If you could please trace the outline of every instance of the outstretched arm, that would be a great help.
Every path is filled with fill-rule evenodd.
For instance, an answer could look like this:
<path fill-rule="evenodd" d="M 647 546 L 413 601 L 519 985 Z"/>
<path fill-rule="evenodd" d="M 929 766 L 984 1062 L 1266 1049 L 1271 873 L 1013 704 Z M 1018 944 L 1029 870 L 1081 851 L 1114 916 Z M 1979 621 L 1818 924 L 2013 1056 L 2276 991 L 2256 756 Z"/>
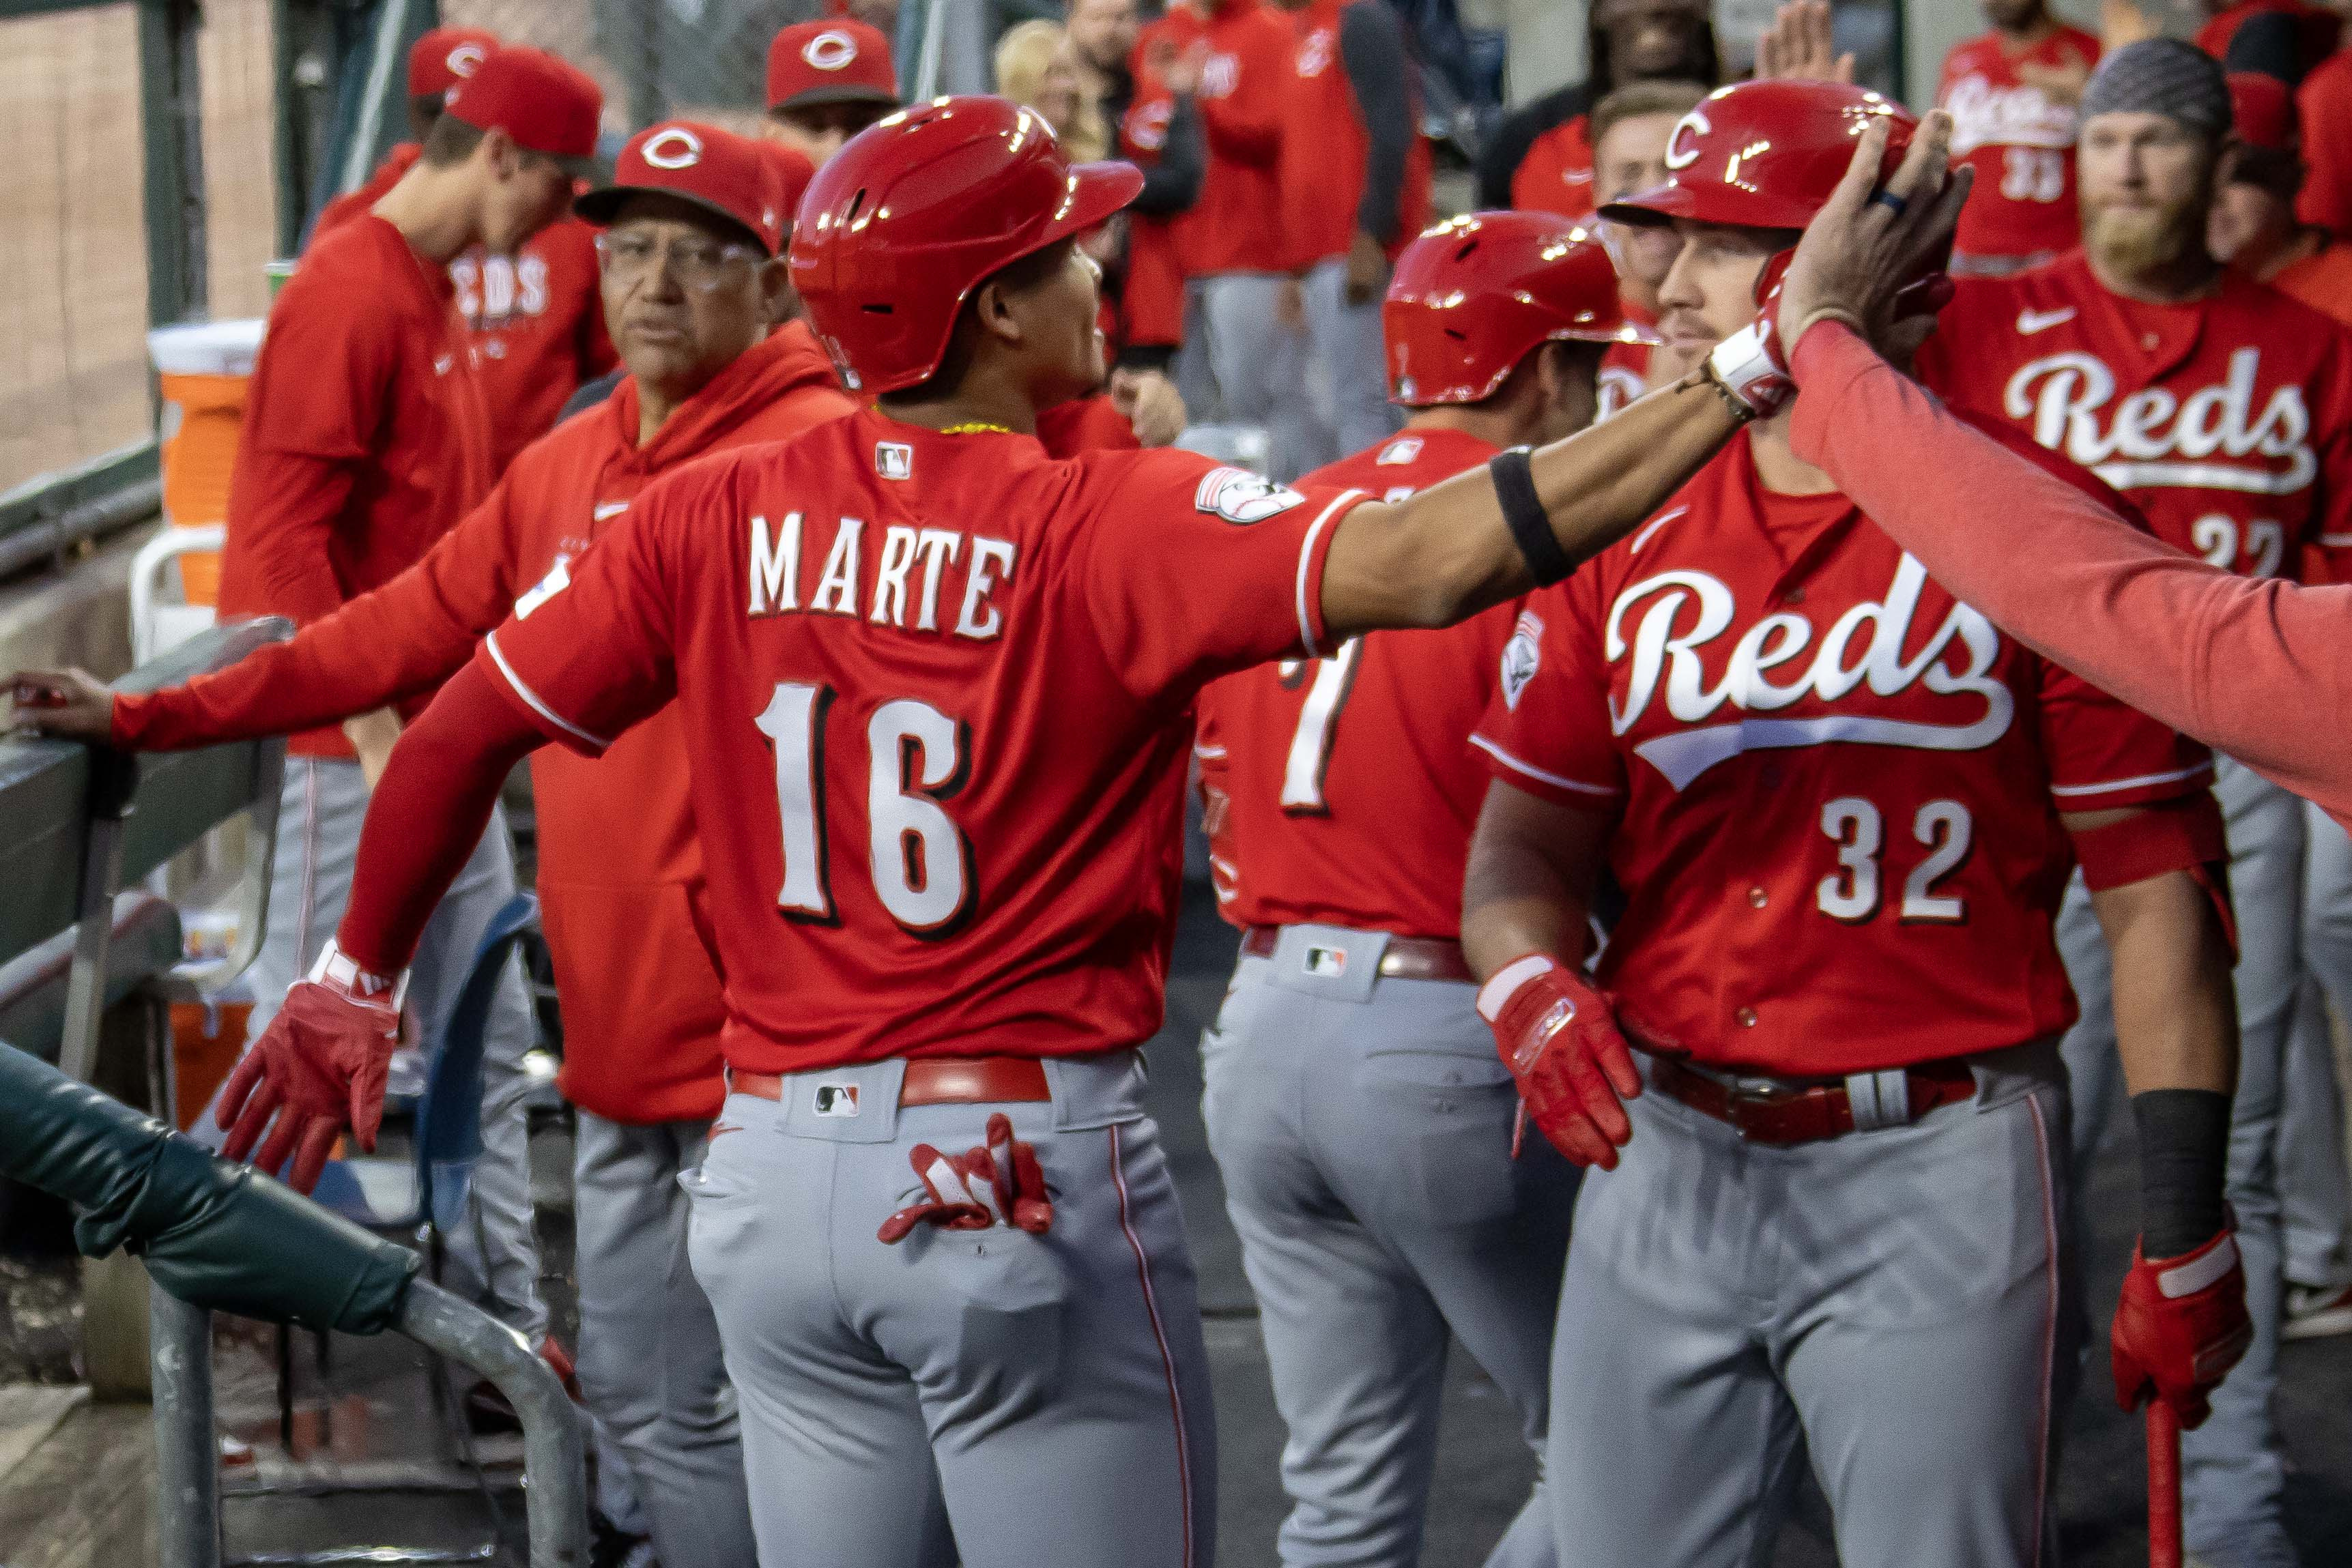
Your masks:
<path fill-rule="evenodd" d="M 284 1007 L 224 1086 L 215 1118 L 227 1132 L 222 1153 L 275 1172 L 292 1161 L 287 1179 L 300 1191 L 314 1186 L 336 1134 L 348 1124 L 364 1149 L 374 1146 L 389 1061 L 397 1037 L 402 974 L 433 908 L 472 853 L 511 767 L 546 740 L 478 664 L 459 671 L 397 745 L 370 800 L 346 915 L 309 978 L 291 988 Z"/>
<path fill-rule="evenodd" d="M 1773 332 L 1763 323 L 1720 346 L 1707 364 L 1608 420 L 1530 455 L 1528 472 L 1542 515 L 1533 526 L 1556 544 L 1551 581 L 1641 524 L 1714 455 L 1743 423 L 1734 389 L 1749 389 L 1776 376 L 1766 352 Z M 1528 552 L 1508 525 L 1494 468 L 1465 473 L 1400 503 L 1360 505 L 1339 523 L 1322 579 L 1323 622 L 1335 639 L 1374 628 L 1447 625 L 1538 584 Z M 1897 296 L 1920 266 L 1944 247 L 1968 191 L 1967 176 L 1947 181 L 1951 119 L 1938 110 L 1927 116 L 1887 188 L 1898 203 L 1872 202 L 1888 133 L 1877 123 L 1860 135 L 1844 184 L 1808 233 L 1808 245 L 1843 263 L 1835 275 L 1815 277 L 1805 308 L 1870 324 L 1874 337 L 1899 336 Z"/>
<path fill-rule="evenodd" d="M 2286 580 L 2243 579 L 2207 566 L 2130 528 L 2081 492 L 2007 452 L 1956 418 L 1837 320 L 1819 320 L 1797 341 L 1791 367 L 1801 387 L 1791 433 L 1797 455 L 1826 470 L 1854 502 L 1948 589 L 2029 645 L 2140 710 L 2231 756 L 2352 822 L 2352 587 L 2301 587 Z"/>

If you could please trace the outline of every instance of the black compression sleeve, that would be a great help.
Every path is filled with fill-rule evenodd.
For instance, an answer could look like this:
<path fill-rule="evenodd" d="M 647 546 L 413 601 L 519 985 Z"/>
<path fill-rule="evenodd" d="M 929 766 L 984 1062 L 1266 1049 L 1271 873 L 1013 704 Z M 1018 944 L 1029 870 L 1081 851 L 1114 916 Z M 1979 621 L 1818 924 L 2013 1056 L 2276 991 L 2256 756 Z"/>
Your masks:
<path fill-rule="evenodd" d="M 1405 171 L 1415 127 L 1409 63 L 1401 25 L 1386 0 L 1359 0 L 1341 11 L 1338 39 L 1342 62 L 1367 133 L 1368 150 L 1356 226 L 1384 246 L 1395 241 Z"/>
<path fill-rule="evenodd" d="M 2210 1091 L 2163 1088 L 2133 1095 L 2131 1103 L 2138 1131 L 2141 1181 L 2141 1241 L 2143 1256 L 2151 1260 L 2180 1256 L 2210 1240 L 2225 1225 L 2224 1189 L 2231 1103 L 2230 1095 Z"/>

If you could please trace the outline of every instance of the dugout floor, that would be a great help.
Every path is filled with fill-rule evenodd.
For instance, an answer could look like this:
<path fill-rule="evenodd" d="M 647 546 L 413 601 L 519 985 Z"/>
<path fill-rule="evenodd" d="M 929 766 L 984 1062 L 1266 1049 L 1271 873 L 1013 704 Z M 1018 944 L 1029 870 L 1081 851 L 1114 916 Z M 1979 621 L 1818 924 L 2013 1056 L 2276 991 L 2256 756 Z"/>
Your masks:
<path fill-rule="evenodd" d="M 1202 895 L 1187 912 L 1176 949 L 1167 1028 L 1152 1051 L 1154 1103 L 1181 1184 L 1201 1273 L 1208 1343 L 1214 1367 L 1220 1437 L 1220 1562 L 1230 1568 L 1268 1565 L 1284 1506 L 1276 1472 L 1281 1443 L 1251 1302 L 1198 1113 L 1197 1035 L 1220 1001 L 1234 944 Z M 217 1352 L 222 1420 L 255 1448 L 255 1470 L 230 1475 L 232 1488 L 252 1476 L 453 1477 L 441 1458 L 421 1360 L 401 1342 L 335 1339 L 322 1376 L 308 1335 L 295 1341 L 299 1463 L 289 1463 L 277 1439 L 274 1335 L 255 1324 L 225 1327 Z M 48 1435 L 19 1458 L 0 1441 L 0 1563 L 9 1568 L 126 1568 L 152 1538 L 152 1456 L 144 1408 L 43 1402 Z M 1425 1560 L 1428 1568 L 1475 1568 L 1524 1498 L 1533 1466 L 1496 1390 L 1458 1354 L 1451 1371 Z M 2352 1336 L 2286 1347 L 2281 1407 L 2291 1461 L 2290 1521 L 2310 1568 L 2352 1563 Z M 2123 1568 L 2146 1563 L 2138 1426 L 2112 1406 L 2102 1357 L 2070 1415 L 2059 1508 L 2069 1568 Z M 485 1540 L 483 1503 L 474 1495 L 429 1495 L 228 1501 L 232 1554 L 389 1542 L 462 1548 Z M 551 1124 L 533 1138 L 550 1297 L 562 1333 L 572 1329 L 568 1136 Z M 2113 1148 L 2092 1175 L 2101 1223 L 2093 1243 L 2095 1288 L 2110 1302 L 2126 1256 L 2136 1197 L 2129 1147 Z M 60 1348 L 70 1334 L 50 1268 L 0 1271 L 10 1338 Z M 1834 1563 L 1824 1512 L 1811 1489 L 1776 1557 L 1776 1568 L 1820 1568 Z M 500 1561 L 520 1563 L 520 1497 L 510 1489 L 520 1446 L 510 1438 L 488 1441 L 512 1545 Z M 42 1374 L 18 1363 L 0 1381 Z"/>

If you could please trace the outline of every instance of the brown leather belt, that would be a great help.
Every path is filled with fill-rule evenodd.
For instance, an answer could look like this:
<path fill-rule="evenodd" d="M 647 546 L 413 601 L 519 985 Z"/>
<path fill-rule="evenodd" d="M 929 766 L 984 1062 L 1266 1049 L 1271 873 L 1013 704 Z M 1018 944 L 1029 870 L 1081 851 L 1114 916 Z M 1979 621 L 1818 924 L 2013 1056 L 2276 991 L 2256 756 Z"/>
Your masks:
<path fill-rule="evenodd" d="M 1839 1136 L 1857 1129 L 1853 1096 L 1845 1081 L 1789 1081 L 1742 1075 L 1733 1083 L 1666 1057 L 1653 1056 L 1650 1083 L 1655 1090 L 1705 1114 L 1731 1125 L 1748 1141 L 1769 1145 L 1793 1145 Z M 1963 1061 L 1944 1061 L 1909 1068 L 1902 1075 L 1907 1089 L 1907 1110 L 1898 1115 L 1879 1114 L 1864 1118 L 1868 1126 L 1913 1123 L 1936 1108 L 1972 1097 L 1976 1091 L 1975 1075 Z"/>
<path fill-rule="evenodd" d="M 1377 973 L 1383 977 L 1406 979 L 1475 982 L 1475 978 L 1457 941 L 1391 936 L 1384 950 Z M 1275 956 L 1283 926 L 1261 925 L 1247 927 L 1240 948 L 1245 956 L 1268 957 Z"/>
<path fill-rule="evenodd" d="M 898 1103 L 902 1107 L 943 1103 L 982 1103 L 1050 1101 L 1052 1092 L 1039 1059 L 1025 1057 L 992 1056 L 977 1058 L 927 1058 L 908 1060 Z M 729 1069 L 728 1082 L 730 1092 L 774 1101 L 782 1100 L 784 1080 L 782 1076 Z"/>

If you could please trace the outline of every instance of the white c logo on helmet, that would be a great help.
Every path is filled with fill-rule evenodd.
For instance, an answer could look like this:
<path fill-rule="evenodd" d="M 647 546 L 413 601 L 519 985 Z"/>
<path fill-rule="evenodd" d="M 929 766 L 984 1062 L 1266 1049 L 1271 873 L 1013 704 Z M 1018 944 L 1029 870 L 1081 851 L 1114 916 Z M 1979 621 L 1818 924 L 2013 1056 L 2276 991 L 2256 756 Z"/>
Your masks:
<path fill-rule="evenodd" d="M 654 133 L 641 147 L 639 155 L 644 162 L 654 168 L 675 171 L 692 167 L 698 162 L 703 152 L 703 143 L 693 131 L 678 126 L 672 126 Z"/>
<path fill-rule="evenodd" d="M 466 42 L 456 46 L 446 57 L 445 64 L 453 76 L 463 78 L 471 77 L 487 56 L 480 43 Z"/>
<path fill-rule="evenodd" d="M 845 68 L 857 57 L 856 41 L 844 30 L 829 29 L 812 37 L 802 50 L 802 57 L 811 68 L 824 71 L 837 71 Z"/>
<path fill-rule="evenodd" d="M 1686 131 L 1695 137 L 1711 134 L 1712 127 L 1702 108 L 1696 108 L 1677 122 L 1670 137 L 1668 146 L 1663 159 L 1664 166 L 1670 171 L 1678 171 L 1696 162 L 1701 153 L 1696 146 L 1685 147 L 1684 141 Z"/>

